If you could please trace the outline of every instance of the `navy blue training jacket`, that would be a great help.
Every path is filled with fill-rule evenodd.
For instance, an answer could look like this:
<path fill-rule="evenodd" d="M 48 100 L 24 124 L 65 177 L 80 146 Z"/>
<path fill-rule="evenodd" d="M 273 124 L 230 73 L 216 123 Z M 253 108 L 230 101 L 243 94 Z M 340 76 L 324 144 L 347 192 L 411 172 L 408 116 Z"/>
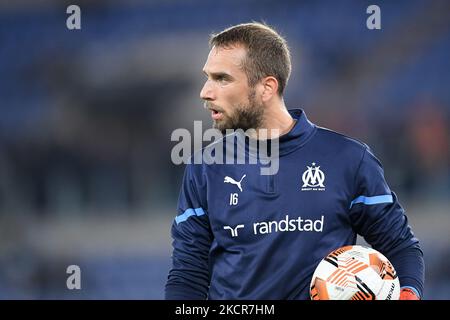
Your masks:
<path fill-rule="evenodd" d="M 165 299 L 309 299 L 309 286 L 314 270 L 323 257 L 338 247 L 355 244 L 358 233 L 373 247 L 385 255 L 394 265 L 402 286 L 412 287 L 422 296 L 424 272 L 423 256 L 418 240 L 413 235 L 406 216 L 395 195 L 386 183 L 382 167 L 379 161 L 365 144 L 327 129 L 316 126 L 308 120 L 302 109 L 289 110 L 292 117 L 297 120 L 292 130 L 279 138 L 279 171 L 273 175 L 261 175 L 261 164 L 201 164 L 187 164 L 179 199 L 178 213 L 172 225 L 173 248 L 172 263 L 165 289 Z"/>

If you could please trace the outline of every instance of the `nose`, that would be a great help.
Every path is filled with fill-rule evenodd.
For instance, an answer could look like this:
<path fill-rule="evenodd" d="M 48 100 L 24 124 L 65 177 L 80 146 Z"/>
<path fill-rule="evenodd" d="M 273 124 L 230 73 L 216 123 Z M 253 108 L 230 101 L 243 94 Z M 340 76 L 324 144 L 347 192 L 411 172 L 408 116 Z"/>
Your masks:
<path fill-rule="evenodd" d="M 208 80 L 207 80 L 204 85 L 200 92 L 200 98 L 204 100 L 208 100 L 209 101 L 214 100 L 214 94 L 211 82 Z"/>

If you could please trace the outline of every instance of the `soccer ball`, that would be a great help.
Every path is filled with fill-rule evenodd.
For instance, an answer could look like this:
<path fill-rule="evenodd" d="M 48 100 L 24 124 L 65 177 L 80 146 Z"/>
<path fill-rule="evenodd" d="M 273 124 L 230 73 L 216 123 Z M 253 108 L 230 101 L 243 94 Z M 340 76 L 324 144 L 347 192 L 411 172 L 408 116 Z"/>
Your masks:
<path fill-rule="evenodd" d="M 310 286 L 310 295 L 312 300 L 398 300 L 400 293 L 400 284 L 394 268 L 387 258 L 379 252 L 371 248 L 355 245 L 351 245 L 338 248 L 325 257 L 319 264 L 314 272 Z"/>

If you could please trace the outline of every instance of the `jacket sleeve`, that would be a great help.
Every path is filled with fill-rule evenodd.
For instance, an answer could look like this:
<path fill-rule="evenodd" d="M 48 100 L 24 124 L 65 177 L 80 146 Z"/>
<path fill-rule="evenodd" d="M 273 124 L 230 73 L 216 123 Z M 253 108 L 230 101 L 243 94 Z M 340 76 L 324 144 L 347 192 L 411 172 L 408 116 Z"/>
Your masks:
<path fill-rule="evenodd" d="M 363 154 L 356 176 L 356 188 L 354 197 L 350 204 L 350 218 L 355 232 L 363 236 L 367 243 L 387 257 L 391 262 L 396 270 L 402 287 L 413 287 L 421 298 L 423 292 L 424 276 L 424 265 L 423 254 L 418 240 L 414 235 L 408 223 L 408 219 L 395 194 L 390 189 L 385 180 L 382 166 L 379 160 L 371 153 L 370 149 L 366 147 Z"/>
<path fill-rule="evenodd" d="M 177 300 L 206 299 L 208 291 L 210 279 L 208 261 L 209 252 L 212 240 L 212 234 L 207 213 L 206 200 L 206 184 L 201 173 L 202 166 L 189 164 L 186 168 L 178 203 L 178 213 L 172 225 L 171 232 L 173 241 L 172 266 L 169 272 L 165 288 L 165 298 L 169 300 Z"/>

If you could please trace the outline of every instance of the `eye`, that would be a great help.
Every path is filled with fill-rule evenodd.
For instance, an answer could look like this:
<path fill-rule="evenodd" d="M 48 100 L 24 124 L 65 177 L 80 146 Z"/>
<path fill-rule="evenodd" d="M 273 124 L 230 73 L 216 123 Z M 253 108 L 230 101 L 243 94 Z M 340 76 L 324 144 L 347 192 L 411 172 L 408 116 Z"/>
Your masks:
<path fill-rule="evenodd" d="M 226 84 L 232 81 L 232 77 L 229 76 L 229 75 L 222 73 L 213 73 L 209 75 L 209 76 L 205 74 L 207 81 L 210 80 L 211 80 L 222 85 Z"/>
<path fill-rule="evenodd" d="M 225 75 L 217 75 L 217 77 L 215 79 L 218 83 L 223 84 L 229 83 L 231 80 L 229 76 Z"/>

